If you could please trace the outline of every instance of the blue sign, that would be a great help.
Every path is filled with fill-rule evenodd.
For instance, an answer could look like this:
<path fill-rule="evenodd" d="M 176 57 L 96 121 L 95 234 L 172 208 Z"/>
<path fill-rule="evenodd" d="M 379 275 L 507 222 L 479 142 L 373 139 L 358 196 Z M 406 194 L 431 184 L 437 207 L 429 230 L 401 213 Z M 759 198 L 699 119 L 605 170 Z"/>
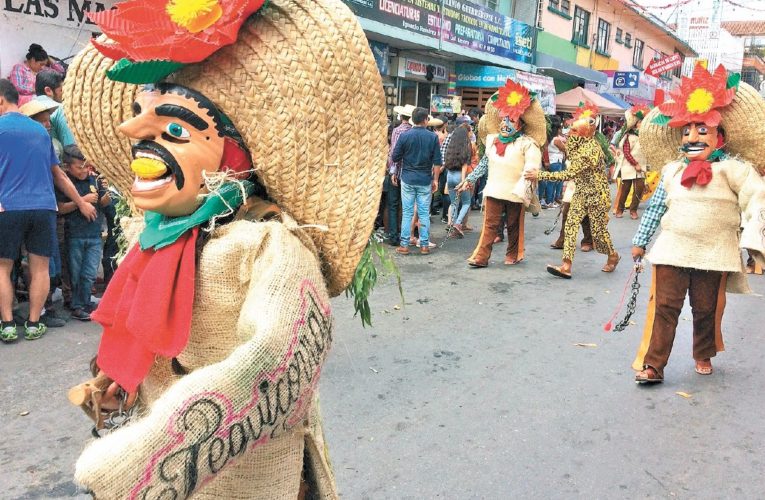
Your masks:
<path fill-rule="evenodd" d="M 627 89 L 634 88 L 638 88 L 639 82 L 640 72 L 615 72 L 613 78 L 613 83 L 612 87 L 616 89 L 617 88 Z"/>
<path fill-rule="evenodd" d="M 388 75 L 389 65 L 389 45 L 384 43 L 371 40 L 368 41 L 369 45 L 372 52 L 379 71 L 381 75 L 386 76 Z"/>
<path fill-rule="evenodd" d="M 465 63 L 456 63 L 455 70 L 457 77 L 455 86 L 460 87 L 496 88 L 504 86 L 508 78 L 516 80 L 516 70 L 491 66 L 487 66 Z"/>
<path fill-rule="evenodd" d="M 463 0 L 428 1 L 424 0 L 343 0 L 357 16 L 391 26 L 420 34 L 434 39 L 438 39 L 477 51 L 524 63 L 531 64 L 533 59 L 534 27 L 482 6 Z"/>

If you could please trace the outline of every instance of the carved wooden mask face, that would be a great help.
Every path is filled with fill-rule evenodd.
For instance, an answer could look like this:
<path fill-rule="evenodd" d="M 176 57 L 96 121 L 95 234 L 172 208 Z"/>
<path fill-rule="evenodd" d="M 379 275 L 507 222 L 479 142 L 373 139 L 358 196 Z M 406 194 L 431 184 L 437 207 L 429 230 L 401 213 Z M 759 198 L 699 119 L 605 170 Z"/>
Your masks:
<path fill-rule="evenodd" d="M 718 127 L 714 126 L 710 126 L 702 123 L 692 123 L 683 127 L 682 132 L 682 144 L 681 148 L 686 158 L 690 161 L 706 161 L 718 146 L 718 140 L 719 134 Z"/>
<path fill-rule="evenodd" d="M 134 117 L 122 123 L 119 127 L 120 131 L 135 141 L 132 148 L 133 161 L 130 166 L 136 176 L 131 190 L 136 206 L 141 209 L 154 211 L 167 216 L 181 216 L 193 213 L 200 204 L 199 195 L 206 192 L 203 172 L 212 173 L 219 170 L 225 145 L 218 114 L 211 103 L 194 92 L 177 85 L 165 85 L 159 88 L 148 87 L 139 93 L 133 105 Z"/>

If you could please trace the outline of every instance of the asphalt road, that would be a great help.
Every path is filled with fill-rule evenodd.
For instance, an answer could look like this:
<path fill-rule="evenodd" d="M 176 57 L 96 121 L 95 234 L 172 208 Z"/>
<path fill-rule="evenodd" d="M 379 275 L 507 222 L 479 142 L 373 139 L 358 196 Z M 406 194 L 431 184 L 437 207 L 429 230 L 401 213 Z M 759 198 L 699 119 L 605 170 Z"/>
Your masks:
<path fill-rule="evenodd" d="M 572 281 L 557 280 L 546 273 L 544 264 L 558 262 L 561 253 L 547 248 L 552 238 L 543 234 L 556 214 L 550 209 L 536 219 L 526 218 L 526 261 L 515 267 L 503 267 L 501 248 L 488 269 L 471 269 L 464 265 L 478 234 L 448 243 L 430 256 L 397 257 L 404 284 L 404 305 L 392 280 L 382 282 L 373 294 L 374 328 L 362 329 L 347 298 L 334 299 L 335 341 L 321 384 L 323 418 L 339 490 L 346 499 L 501 498 L 687 498 L 765 498 L 763 401 L 765 390 L 762 365 L 765 335 L 765 277 L 752 277 L 754 296 L 730 295 L 724 322 L 727 350 L 714 359 L 715 374 L 703 378 L 692 371 L 690 310 L 683 311 L 665 383 L 651 388 L 635 386 L 630 366 L 641 335 L 649 277 L 643 274 L 636 323 L 622 333 L 605 333 L 602 326 L 615 308 L 631 268 L 626 257 L 612 276 L 599 271 L 606 256 L 577 253 Z M 90 433 L 85 417 L 65 400 L 66 389 L 87 377 L 87 364 L 98 343 L 98 328 L 93 324 L 71 323 L 39 341 L 0 345 L 0 415 L 3 431 L 0 443 L 0 498 L 81 498 L 71 481 L 74 462 Z M 637 222 L 622 218 L 609 223 L 619 251 L 627 256 Z M 444 227 L 434 219 L 434 236 L 440 243 Z"/>

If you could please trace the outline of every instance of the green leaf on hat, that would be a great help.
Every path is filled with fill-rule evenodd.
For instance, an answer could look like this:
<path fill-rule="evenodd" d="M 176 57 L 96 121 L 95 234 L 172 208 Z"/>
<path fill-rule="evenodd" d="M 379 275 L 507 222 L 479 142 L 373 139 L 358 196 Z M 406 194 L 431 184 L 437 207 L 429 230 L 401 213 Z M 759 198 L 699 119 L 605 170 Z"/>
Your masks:
<path fill-rule="evenodd" d="M 132 62 L 124 57 L 113 65 L 107 72 L 108 78 L 114 81 L 135 84 L 146 84 L 159 82 L 167 76 L 185 66 L 184 64 L 166 60 L 154 60 L 138 62 Z"/>
<path fill-rule="evenodd" d="M 733 73 L 729 75 L 727 82 L 727 89 L 736 88 L 737 90 L 741 79 L 741 74 L 739 73 Z"/>
<path fill-rule="evenodd" d="M 495 102 L 497 101 L 499 97 L 498 93 L 494 93 L 490 98 L 491 102 Z"/>
<path fill-rule="evenodd" d="M 667 126 L 671 119 L 671 117 L 663 114 L 658 114 L 652 121 L 651 123 L 654 124 L 662 126 Z"/>

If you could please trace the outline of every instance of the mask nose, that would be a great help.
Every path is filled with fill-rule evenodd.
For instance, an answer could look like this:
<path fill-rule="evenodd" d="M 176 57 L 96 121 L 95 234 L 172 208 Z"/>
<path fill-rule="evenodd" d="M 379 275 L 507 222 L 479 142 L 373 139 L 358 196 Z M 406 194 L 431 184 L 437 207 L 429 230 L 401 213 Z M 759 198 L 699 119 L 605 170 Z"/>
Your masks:
<path fill-rule="evenodd" d="M 139 115 L 127 120 L 118 126 L 118 130 L 126 136 L 132 139 L 143 140 L 153 140 L 157 137 L 154 129 L 151 125 L 150 119 L 144 114 Z"/>
<path fill-rule="evenodd" d="M 697 142 L 698 142 L 699 136 L 697 128 L 694 124 L 690 128 L 688 138 L 688 142 L 692 143 Z"/>

